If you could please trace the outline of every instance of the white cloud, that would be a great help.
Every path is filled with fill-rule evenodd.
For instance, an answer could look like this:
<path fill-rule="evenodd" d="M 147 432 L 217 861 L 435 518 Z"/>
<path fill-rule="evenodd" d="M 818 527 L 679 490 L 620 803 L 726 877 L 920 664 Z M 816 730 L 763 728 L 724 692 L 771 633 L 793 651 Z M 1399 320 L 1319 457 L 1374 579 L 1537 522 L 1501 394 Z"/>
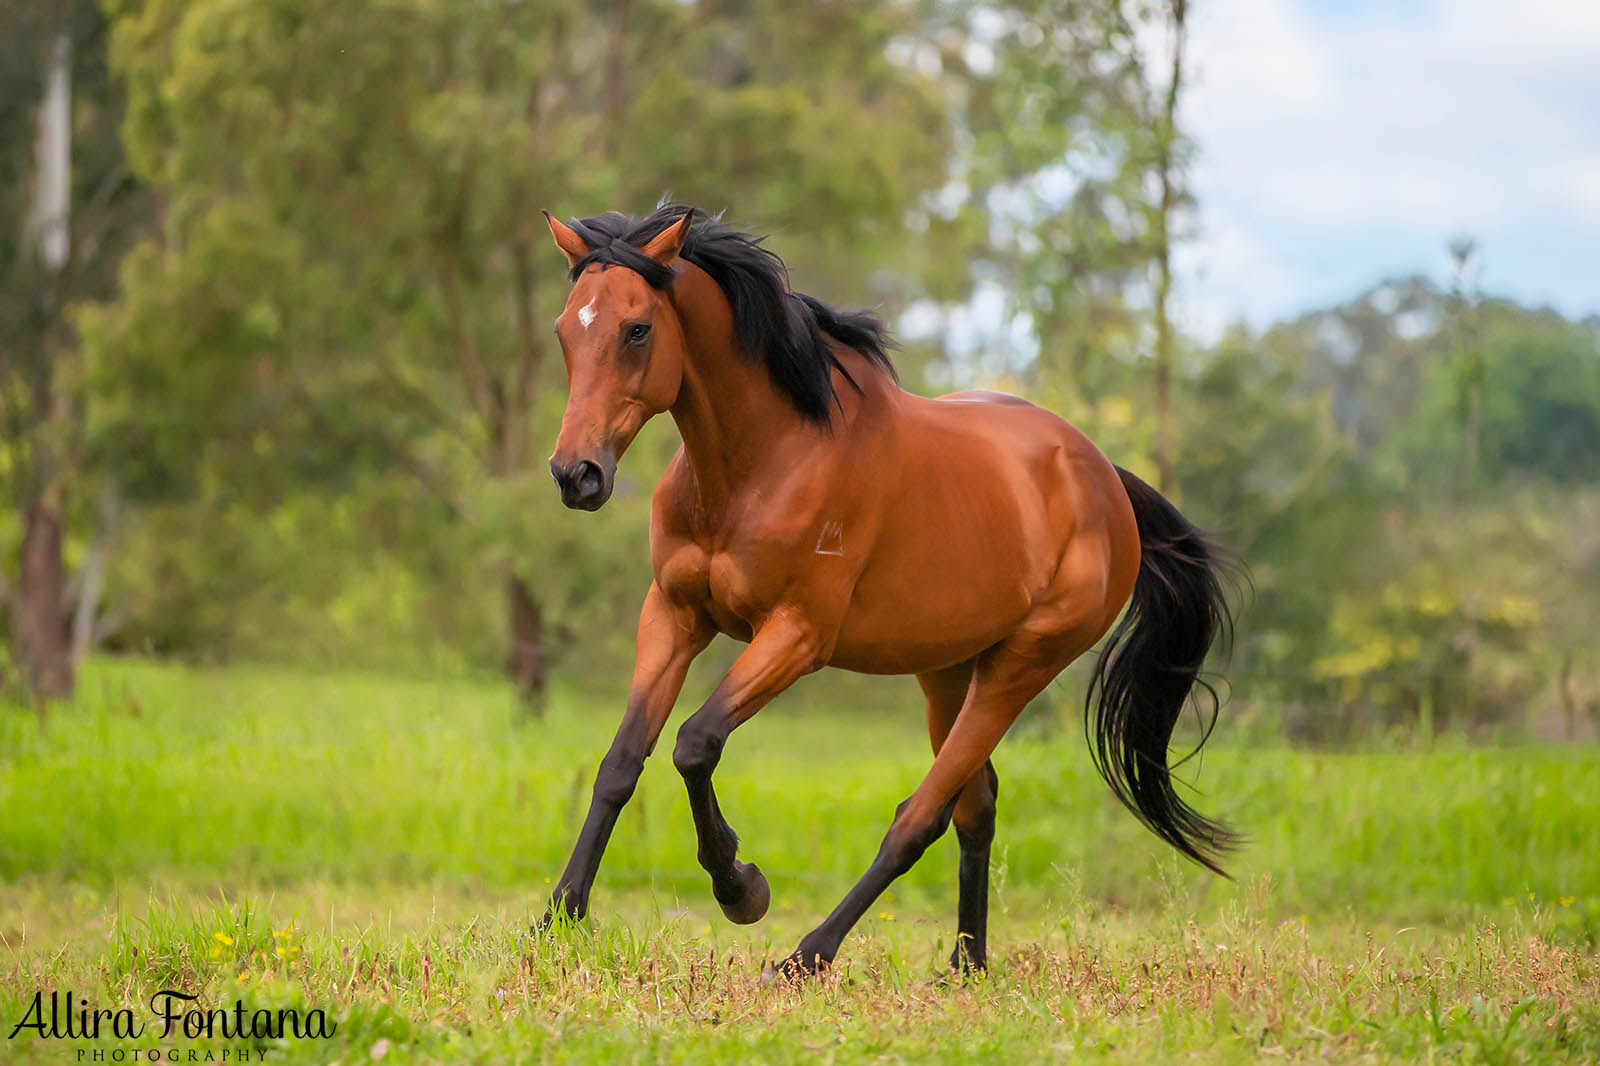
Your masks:
<path fill-rule="evenodd" d="M 1201 149 L 1193 176 L 1202 207 L 1202 233 L 1188 260 L 1208 273 L 1195 277 L 1189 300 L 1197 318 L 1215 323 L 1244 310 L 1255 320 L 1282 313 L 1305 293 L 1319 264 L 1302 249 L 1320 240 L 1349 242 L 1367 232 L 1388 251 L 1373 250 L 1373 272 L 1383 268 L 1397 241 L 1411 240 L 1430 257 L 1413 264 L 1422 269 L 1449 234 L 1465 231 L 1484 236 L 1593 227 L 1600 241 L 1600 3 L 1553 0 L 1441 0 L 1426 6 L 1348 7 L 1339 0 L 1211 0 L 1192 6 L 1191 69 L 1195 72 L 1183 119 Z"/>
<path fill-rule="evenodd" d="M 1574 159 L 1562 167 L 1540 175 L 1539 184 L 1548 191 L 1549 198 L 1572 206 L 1581 218 L 1588 223 L 1600 225 L 1600 150 L 1584 158 Z"/>

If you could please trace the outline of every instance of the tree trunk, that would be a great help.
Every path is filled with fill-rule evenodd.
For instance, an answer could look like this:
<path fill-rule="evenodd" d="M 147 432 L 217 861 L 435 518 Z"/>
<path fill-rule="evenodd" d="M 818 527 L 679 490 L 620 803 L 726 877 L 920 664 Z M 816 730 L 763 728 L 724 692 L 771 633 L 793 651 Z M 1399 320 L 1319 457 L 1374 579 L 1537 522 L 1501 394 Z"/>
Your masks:
<path fill-rule="evenodd" d="M 1172 496 L 1175 476 L 1174 441 L 1171 394 L 1173 370 L 1172 336 L 1168 312 L 1168 297 L 1171 287 L 1170 257 L 1164 242 L 1158 258 L 1159 272 L 1156 302 L 1157 360 L 1155 376 L 1156 399 L 1155 403 L 1157 488 L 1163 494 Z"/>
<path fill-rule="evenodd" d="M 63 522 L 59 490 L 53 487 L 28 509 L 20 563 L 20 573 L 14 598 L 13 630 L 17 663 L 34 696 L 40 699 L 68 698 L 73 694 L 75 674 L 70 645 L 70 621 L 66 603 L 66 575 L 63 560 Z"/>
<path fill-rule="evenodd" d="M 38 107 L 34 186 L 26 227 L 44 268 L 52 275 L 61 272 L 70 254 L 71 111 L 71 38 L 63 31 L 51 43 L 44 94 Z"/>
<path fill-rule="evenodd" d="M 507 663 L 507 673 L 522 704 L 536 715 L 542 715 L 545 709 L 548 658 L 544 640 L 542 613 L 529 587 L 515 571 L 508 569 L 505 586 L 508 608 L 510 647 Z"/>
<path fill-rule="evenodd" d="M 99 503 L 99 529 L 78 575 L 76 601 L 72 611 L 70 630 L 70 656 L 74 670 L 82 664 L 96 642 L 99 607 L 116 519 L 116 490 L 113 482 L 108 479 L 102 485 Z"/>
<path fill-rule="evenodd" d="M 1182 88 L 1187 0 L 1169 0 L 1169 27 L 1171 42 L 1170 67 L 1159 130 L 1157 169 L 1160 196 L 1156 217 L 1156 243 L 1157 277 L 1154 305 L 1156 332 L 1156 443 L 1157 489 L 1170 496 L 1175 488 L 1175 433 L 1172 420 L 1173 341 L 1169 302 L 1173 283 L 1171 222 L 1177 206 L 1176 142 L 1178 138 L 1176 116 Z"/>
<path fill-rule="evenodd" d="M 48 328 L 40 332 L 39 342 L 45 346 L 39 371 L 31 383 L 32 403 L 29 482 L 18 580 L 12 601 L 14 658 L 35 700 L 71 697 L 75 682 L 63 552 L 65 491 L 57 468 L 59 442 L 52 438 L 60 413 Z M 24 231 L 45 277 L 40 292 L 41 309 L 47 319 L 60 314 L 59 278 L 70 256 L 71 100 L 71 40 L 63 31 L 50 44 L 44 93 L 38 108 L 34 150 L 35 178 Z"/>
<path fill-rule="evenodd" d="M 1563 710 L 1565 740 L 1569 743 L 1576 741 L 1578 704 L 1573 683 L 1573 652 L 1567 651 L 1563 657 L 1557 686 Z"/>

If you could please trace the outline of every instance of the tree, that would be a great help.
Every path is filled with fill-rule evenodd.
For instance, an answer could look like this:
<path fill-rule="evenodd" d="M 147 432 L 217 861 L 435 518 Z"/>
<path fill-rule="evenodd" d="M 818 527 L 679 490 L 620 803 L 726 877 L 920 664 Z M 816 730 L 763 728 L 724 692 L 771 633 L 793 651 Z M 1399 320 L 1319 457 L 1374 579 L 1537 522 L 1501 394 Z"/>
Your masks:
<path fill-rule="evenodd" d="M 938 178 L 943 158 L 940 114 L 924 78 L 884 54 L 910 13 L 894 3 L 832 5 L 798 21 L 787 6 L 624 0 L 590 3 L 374 2 L 157 0 L 115 5 L 119 63 L 130 84 L 128 145 L 135 166 L 166 200 L 163 233 L 131 257 L 119 306 L 93 324 L 98 354 L 149 397 L 187 397 L 194 414 L 181 425 L 151 425 L 139 405 L 127 405 L 115 435 L 145 441 L 161 468 L 138 480 L 154 497 L 200 483 L 200 465 L 252 469 L 251 443 L 264 435 L 280 469 L 299 469 L 303 486 L 344 487 L 359 470 L 401 472 L 450 516 L 452 542 L 473 561 L 447 561 L 464 580 L 485 568 L 500 573 L 508 664 L 522 694 L 536 699 L 546 661 L 547 606 L 571 590 L 590 535 L 526 517 L 550 512 L 538 444 L 560 404 L 548 326 L 568 287 L 538 209 L 569 213 L 648 208 L 663 191 L 785 231 L 784 251 L 796 266 L 829 263 L 835 278 L 869 280 L 871 267 L 891 261 L 905 213 Z M 622 493 L 623 529 L 642 535 L 646 503 Z M 238 486 L 262 508 L 276 505 L 254 485 Z"/>
<path fill-rule="evenodd" d="M 1172 261 L 1174 216 L 1187 198 L 1180 185 L 1181 144 L 1177 115 L 1183 84 L 1183 65 L 1186 29 L 1187 0 L 1168 0 L 1165 6 L 1170 55 L 1170 63 L 1160 109 L 1150 123 L 1154 148 L 1152 168 L 1158 192 L 1154 203 L 1148 207 L 1156 277 L 1153 310 L 1156 331 L 1155 376 L 1156 464 L 1160 491 L 1171 492 L 1174 481 L 1174 433 L 1172 407 L 1174 344 L 1169 305 L 1173 281 Z"/>
<path fill-rule="evenodd" d="M 1485 385 L 1484 361 L 1478 333 L 1478 300 L 1474 279 L 1477 263 L 1477 245 L 1473 239 L 1462 237 L 1451 241 L 1449 247 L 1453 271 L 1452 285 L 1447 304 L 1447 314 L 1451 322 L 1454 342 L 1457 380 L 1457 403 L 1461 428 L 1462 447 L 1461 468 L 1463 485 L 1469 491 L 1477 482 L 1482 442 L 1482 423 Z"/>
<path fill-rule="evenodd" d="M 92 640 L 105 553 L 103 538 L 86 555 L 78 575 L 68 573 L 68 543 L 75 520 L 93 521 L 91 509 L 78 507 L 93 475 L 83 444 L 86 405 L 73 311 L 75 303 L 104 294 L 119 256 L 143 216 L 143 197 L 124 168 L 118 135 L 121 101 L 105 64 L 103 19 L 92 2 L 8 4 L 0 26 L 0 68 L 6 72 L 0 94 L 9 105 L 0 116 L 0 199 L 23 224 L 0 235 L 0 425 L 5 453 L 4 474 L 21 531 L 16 578 L 3 584 L 9 604 L 13 658 L 29 691 L 46 699 L 72 694 L 77 662 Z M 100 518 L 110 517 L 110 485 L 101 490 Z"/>
<path fill-rule="evenodd" d="M 1375 727 L 1407 730 L 1514 728 L 1559 716 L 1573 734 L 1593 681 L 1587 614 L 1595 572 L 1594 487 L 1600 476 L 1600 359 L 1595 332 L 1553 313 L 1485 296 L 1474 300 L 1473 341 L 1483 377 L 1478 478 L 1464 486 L 1460 330 L 1449 299 L 1424 278 L 1387 280 L 1340 306 L 1315 310 L 1256 335 L 1236 330 L 1179 375 L 1186 403 L 1181 487 L 1196 519 L 1217 525 L 1225 541 L 1242 552 L 1256 576 L 1232 673 L 1236 693 L 1264 708 L 1271 725 L 1301 739 L 1340 741 Z"/>
<path fill-rule="evenodd" d="M 1161 7 L 1168 53 L 1164 65 L 1150 52 L 1151 5 L 1120 0 L 1023 0 L 979 7 L 933 4 L 930 35 L 952 76 L 959 141 L 956 180 L 940 196 L 951 226 L 962 232 L 978 278 L 1006 292 L 1013 317 L 1007 332 L 1026 334 L 1031 341 L 997 353 L 1008 337 L 985 346 L 968 375 L 993 380 L 1017 378 L 1048 404 L 1070 412 L 1090 430 L 1146 439 L 1137 450 L 1155 452 L 1158 480 L 1170 488 L 1174 429 L 1171 399 L 1179 341 L 1171 323 L 1172 253 L 1182 216 L 1192 205 L 1183 180 L 1188 148 L 1176 121 L 1183 88 L 1187 5 L 1174 1 Z M 1124 372 L 1127 365 L 1154 362 L 1154 374 L 1137 387 Z M 1121 413 L 1129 405 L 1155 415 L 1132 424 Z M 1099 424 L 1103 400 L 1110 420 Z"/>

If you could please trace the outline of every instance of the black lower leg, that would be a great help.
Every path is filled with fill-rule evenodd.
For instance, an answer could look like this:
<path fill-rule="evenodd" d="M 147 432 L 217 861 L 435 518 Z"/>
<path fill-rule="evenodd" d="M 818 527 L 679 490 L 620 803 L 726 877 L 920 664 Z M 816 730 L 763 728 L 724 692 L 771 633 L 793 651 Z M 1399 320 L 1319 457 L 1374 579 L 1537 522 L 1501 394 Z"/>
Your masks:
<path fill-rule="evenodd" d="M 684 779 L 698 840 L 698 861 L 711 877 L 714 897 L 728 917 L 740 925 L 755 922 L 765 914 L 770 900 L 770 889 L 757 866 L 737 861 L 738 837 L 721 813 L 711 779 L 729 732 L 725 717 L 703 710 L 690 718 L 679 732 L 674 752 L 674 763 Z"/>
<path fill-rule="evenodd" d="M 958 805 L 955 826 L 959 843 L 957 943 L 950 960 L 951 968 L 961 970 L 985 968 L 990 854 L 995 824 L 995 802 L 998 790 L 997 776 L 991 764 L 986 763 L 982 778 L 969 783 Z"/>
<path fill-rule="evenodd" d="M 900 876 L 911 869 L 928 847 L 944 834 L 950 823 L 955 802 L 953 799 L 928 825 L 916 826 L 902 824 L 903 802 L 897 810 L 895 821 L 868 870 L 830 915 L 816 928 L 803 938 L 799 946 L 782 964 L 783 972 L 792 978 L 816 972 L 833 961 L 844 938 L 888 886 Z"/>
<path fill-rule="evenodd" d="M 559 906 L 570 918 L 581 919 L 587 914 L 589 896 L 604 852 L 621 810 L 632 796 L 643 768 L 643 754 L 614 745 L 598 769 L 588 813 L 569 861 L 556 885 L 541 925 L 548 925 Z"/>

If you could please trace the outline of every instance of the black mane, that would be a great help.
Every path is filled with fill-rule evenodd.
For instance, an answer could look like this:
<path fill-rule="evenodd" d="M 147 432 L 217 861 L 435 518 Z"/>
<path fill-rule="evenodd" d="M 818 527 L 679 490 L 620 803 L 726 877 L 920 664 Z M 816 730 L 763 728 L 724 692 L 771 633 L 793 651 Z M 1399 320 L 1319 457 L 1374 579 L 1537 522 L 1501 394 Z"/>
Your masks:
<path fill-rule="evenodd" d="M 665 202 L 640 221 L 614 211 L 568 223 L 593 250 L 574 265 L 569 276 L 574 282 L 591 263 L 622 266 L 636 271 L 655 289 L 667 289 L 674 279 L 674 271 L 644 255 L 639 249 L 687 214 L 694 220 L 679 255 L 702 269 L 716 281 L 729 301 L 742 356 L 764 363 L 774 382 L 804 417 L 826 425 L 837 398 L 830 373 L 837 367 L 851 385 L 859 388 L 825 341 L 824 333 L 861 353 L 873 367 L 893 377 L 895 372 L 887 350 L 891 343 L 885 323 L 868 312 L 838 312 L 812 297 L 791 291 L 782 258 L 760 245 L 763 238 L 747 235 L 691 206 Z"/>

